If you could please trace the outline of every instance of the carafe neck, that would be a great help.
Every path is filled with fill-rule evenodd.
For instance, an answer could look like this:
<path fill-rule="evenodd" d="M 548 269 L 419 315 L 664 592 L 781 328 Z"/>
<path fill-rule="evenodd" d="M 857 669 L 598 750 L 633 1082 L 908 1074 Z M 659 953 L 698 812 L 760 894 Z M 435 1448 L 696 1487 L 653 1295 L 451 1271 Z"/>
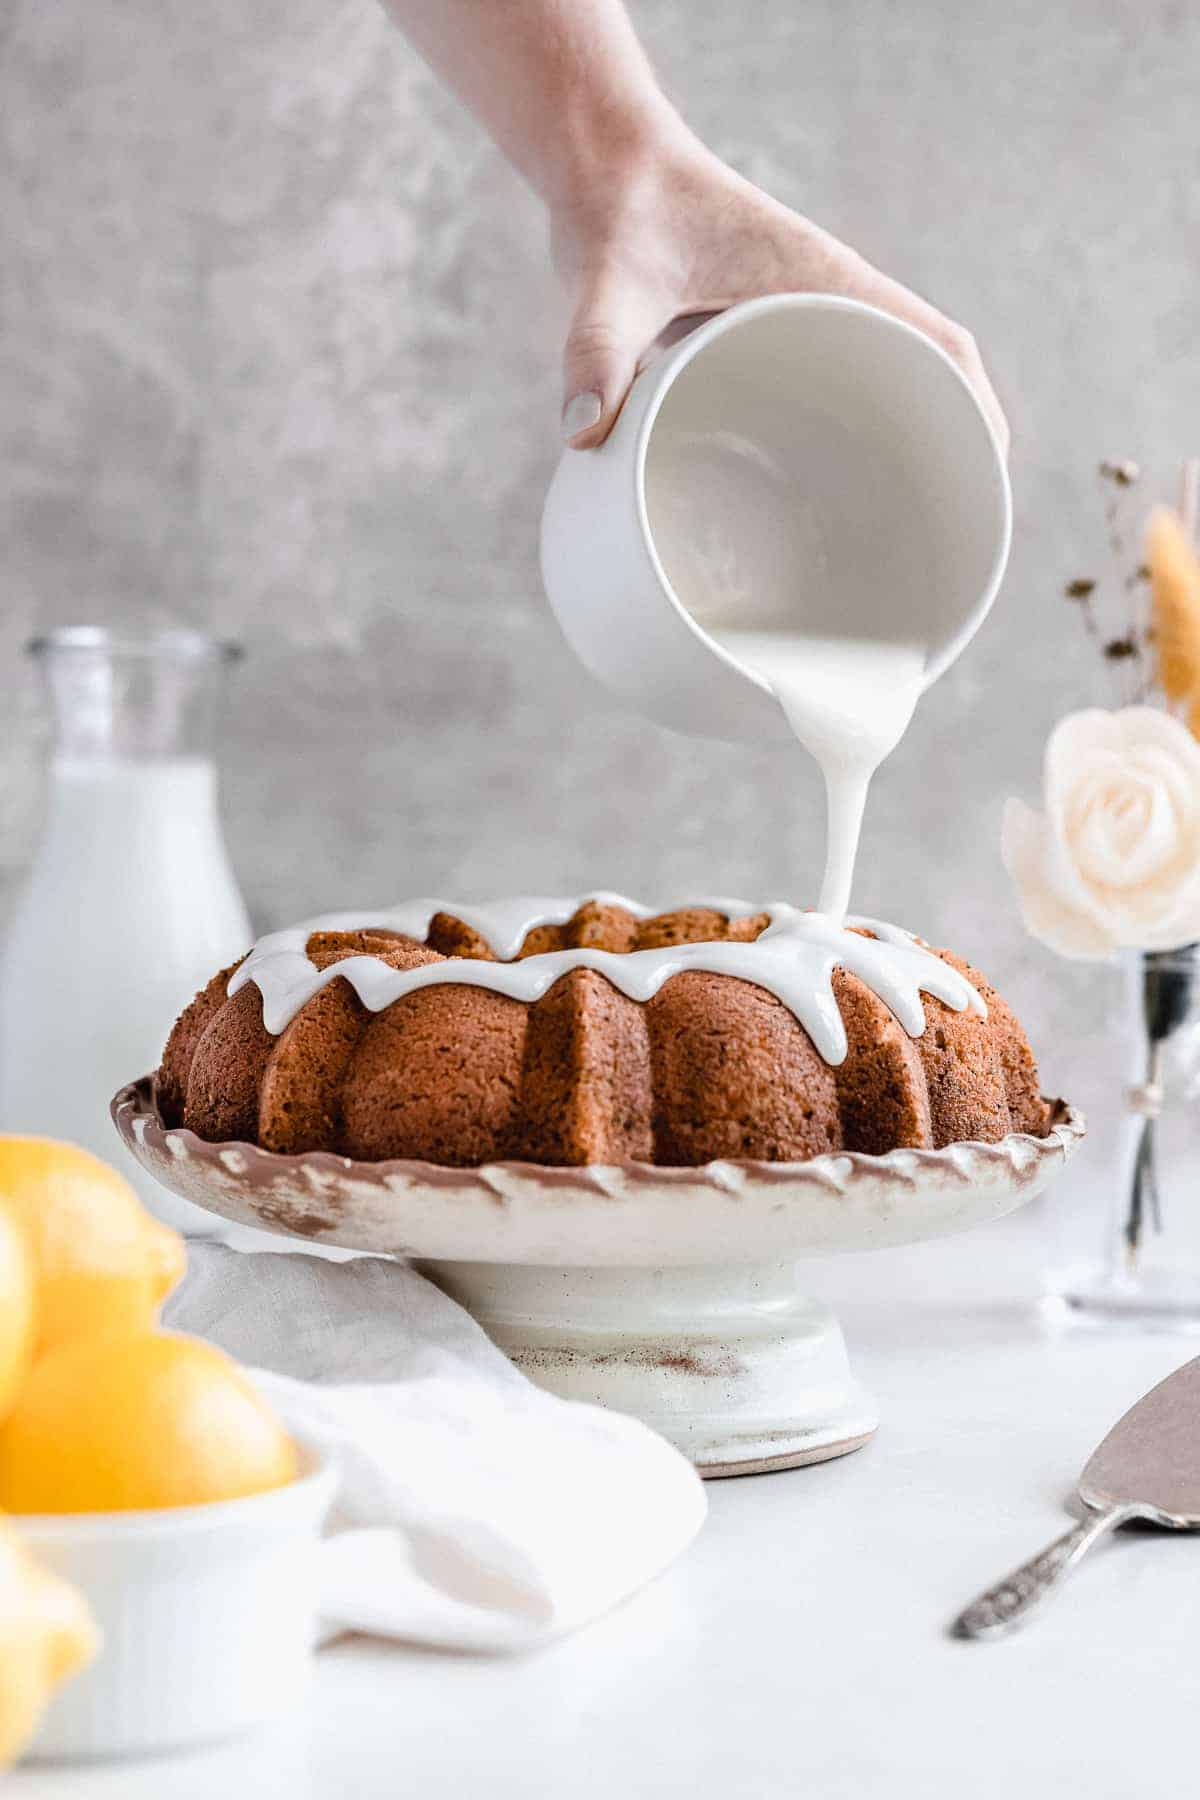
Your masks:
<path fill-rule="evenodd" d="M 63 628 L 35 641 L 30 650 L 40 666 L 53 725 L 53 753 L 55 766 L 76 766 L 101 761 L 160 763 L 178 759 L 207 760 L 214 748 L 219 703 L 227 672 L 240 653 L 236 647 L 191 630 L 161 629 L 134 636 L 94 627 Z"/>

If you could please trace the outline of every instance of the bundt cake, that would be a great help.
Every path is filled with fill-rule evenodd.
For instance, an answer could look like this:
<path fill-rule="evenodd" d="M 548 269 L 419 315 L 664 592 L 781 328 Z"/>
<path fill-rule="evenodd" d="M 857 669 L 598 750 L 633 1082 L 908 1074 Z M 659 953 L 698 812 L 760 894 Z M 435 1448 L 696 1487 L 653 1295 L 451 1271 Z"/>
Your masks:
<path fill-rule="evenodd" d="M 363 1159 L 412 1158 L 460 1167 L 509 1158 L 557 1166 L 637 1160 L 686 1167 L 718 1159 L 800 1160 L 840 1149 L 874 1153 L 1048 1131 L 1049 1117 L 1029 1043 L 1008 1005 L 961 959 L 875 921 L 837 922 L 779 904 L 756 911 L 737 901 L 705 902 L 655 914 L 619 896 L 599 895 L 578 901 L 517 900 L 472 909 L 425 901 L 372 917 L 340 915 L 264 937 L 244 961 L 218 973 L 178 1019 L 165 1049 L 155 1092 L 162 1119 L 211 1141 L 245 1140 L 283 1154 L 324 1149 Z"/>

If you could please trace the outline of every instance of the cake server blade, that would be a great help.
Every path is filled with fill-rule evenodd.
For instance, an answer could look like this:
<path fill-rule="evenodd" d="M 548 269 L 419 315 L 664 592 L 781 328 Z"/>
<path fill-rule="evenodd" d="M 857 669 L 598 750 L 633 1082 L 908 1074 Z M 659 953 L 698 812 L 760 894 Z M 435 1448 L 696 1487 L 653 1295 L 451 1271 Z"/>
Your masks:
<path fill-rule="evenodd" d="M 956 1618 L 951 1628 L 953 1635 L 974 1639 L 1000 1637 L 1016 1627 L 1049 1595 L 1095 1542 L 1119 1525 L 1137 1519 L 1173 1529 L 1200 1528 L 1200 1361 L 1198 1357 L 1174 1372 L 1142 1398 L 1120 1419 L 1091 1456 L 1079 1481 L 1078 1493 L 1087 1511 L 1075 1527 L 979 1597 Z"/>

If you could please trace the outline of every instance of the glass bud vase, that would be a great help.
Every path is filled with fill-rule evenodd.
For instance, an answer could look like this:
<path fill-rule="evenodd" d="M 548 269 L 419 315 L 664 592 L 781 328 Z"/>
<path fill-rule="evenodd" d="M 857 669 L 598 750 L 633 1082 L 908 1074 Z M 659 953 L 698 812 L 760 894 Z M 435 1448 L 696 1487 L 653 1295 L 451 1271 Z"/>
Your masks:
<path fill-rule="evenodd" d="M 60 629 L 29 647 L 43 675 L 53 732 L 44 832 L 0 955 L 0 1131 L 72 1140 L 122 1169 L 154 1213 L 189 1233 L 224 1229 L 219 1219 L 170 1195 L 138 1167 L 122 1146 L 108 1114 L 117 1087 L 156 1068 L 171 1023 L 201 985 L 248 948 L 253 935 L 225 850 L 218 813 L 213 747 L 226 672 L 237 651 L 198 632 L 172 629 L 125 635 L 93 627 Z"/>
<path fill-rule="evenodd" d="M 1058 1299 L 1069 1314 L 1094 1321 L 1200 1330 L 1200 943 L 1167 952 L 1130 952 L 1127 957 L 1128 1013 L 1132 1060 L 1123 1097 L 1118 1150 L 1108 1194 L 1104 1237 L 1060 1279 Z"/>

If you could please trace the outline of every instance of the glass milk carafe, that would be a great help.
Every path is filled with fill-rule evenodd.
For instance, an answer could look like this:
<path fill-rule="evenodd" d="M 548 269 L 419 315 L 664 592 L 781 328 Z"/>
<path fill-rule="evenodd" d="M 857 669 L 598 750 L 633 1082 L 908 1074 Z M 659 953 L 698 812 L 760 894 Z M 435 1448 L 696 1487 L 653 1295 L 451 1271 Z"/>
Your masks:
<path fill-rule="evenodd" d="M 183 1230 L 212 1232 L 221 1222 L 169 1194 L 131 1161 L 112 1126 L 108 1104 L 119 1086 L 154 1069 L 175 1016 L 215 971 L 247 950 L 253 936 L 221 836 L 212 748 L 218 703 L 227 667 L 238 651 L 195 631 L 163 630 L 137 635 L 81 627 L 58 630 L 29 646 L 44 676 L 55 724 L 44 834 L 0 956 L 0 1131 L 68 1138 L 122 1168 L 153 1212 Z"/>

